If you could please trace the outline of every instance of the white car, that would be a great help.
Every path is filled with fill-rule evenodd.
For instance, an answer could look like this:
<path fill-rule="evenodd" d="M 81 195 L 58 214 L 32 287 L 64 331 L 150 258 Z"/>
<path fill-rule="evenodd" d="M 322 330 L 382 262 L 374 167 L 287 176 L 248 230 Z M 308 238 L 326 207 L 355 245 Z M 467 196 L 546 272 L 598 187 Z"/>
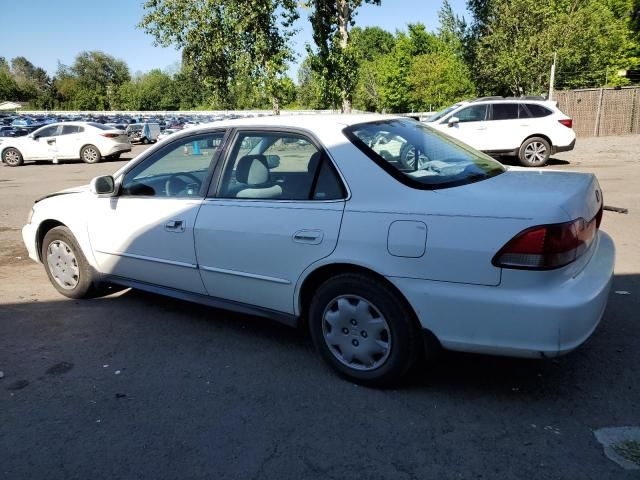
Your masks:
<path fill-rule="evenodd" d="M 66 297 L 78 298 L 105 293 L 105 285 L 130 287 L 274 319 L 293 326 L 307 321 L 316 347 L 337 371 L 359 382 L 381 385 L 398 380 L 420 356 L 439 346 L 452 350 L 537 358 L 557 356 L 575 349 L 593 333 L 605 309 L 614 266 L 614 246 L 610 237 L 599 229 L 603 211 L 602 194 L 596 178 L 590 174 L 509 169 L 487 156 L 408 118 L 369 115 L 273 117 L 224 121 L 176 133 L 146 151 L 111 176 L 96 177 L 88 186 L 59 192 L 36 202 L 22 234 L 31 259 L 42 263 L 54 287 Z M 413 149 L 419 161 L 407 169 L 399 159 L 399 150 Z M 381 138 L 406 145 L 390 153 Z"/>
<path fill-rule="evenodd" d="M 558 152 L 572 150 L 575 145 L 576 136 L 572 128 L 572 119 L 559 110 L 555 102 L 531 99 L 514 99 L 499 97 L 485 97 L 473 101 L 458 103 L 434 115 L 426 120 L 427 124 L 477 149 L 495 156 L 502 155 L 510 155 L 517 156 L 522 165 L 530 167 L 540 167 L 546 164 L 550 156 Z"/>
<path fill-rule="evenodd" d="M 102 124 L 91 122 L 63 122 L 46 125 L 25 136 L 8 138 L 0 145 L 0 157 L 5 164 L 12 167 L 20 166 L 26 161 L 53 160 L 55 164 L 60 159 L 81 159 L 87 163 L 98 163 L 103 158 L 117 159 L 122 153 L 131 151 L 131 144 L 127 135 L 123 131 Z"/>

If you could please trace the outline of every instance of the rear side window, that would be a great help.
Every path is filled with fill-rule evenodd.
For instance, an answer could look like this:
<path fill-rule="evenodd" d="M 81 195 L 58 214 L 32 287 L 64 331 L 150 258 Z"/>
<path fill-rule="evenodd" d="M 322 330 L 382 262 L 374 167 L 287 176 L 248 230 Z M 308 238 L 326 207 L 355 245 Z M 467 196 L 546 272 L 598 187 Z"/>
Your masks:
<path fill-rule="evenodd" d="M 408 119 L 394 119 L 353 125 L 343 131 L 351 142 L 389 174 L 406 185 L 420 189 L 428 189 L 452 187 L 480 181 L 497 175 L 504 172 L 504 167 L 497 161 L 421 123 Z"/>
<path fill-rule="evenodd" d="M 80 126 L 70 125 L 63 125 L 61 135 L 73 134 L 78 133 L 82 133 L 84 130 L 84 128 Z"/>
<path fill-rule="evenodd" d="M 492 120 L 509 120 L 518 119 L 518 104 L 514 103 L 494 103 L 492 106 Z"/>
<path fill-rule="evenodd" d="M 530 113 L 533 118 L 537 118 L 544 117 L 549 115 L 553 112 L 552 111 L 541 105 L 535 104 L 526 104 L 526 106 Z"/>

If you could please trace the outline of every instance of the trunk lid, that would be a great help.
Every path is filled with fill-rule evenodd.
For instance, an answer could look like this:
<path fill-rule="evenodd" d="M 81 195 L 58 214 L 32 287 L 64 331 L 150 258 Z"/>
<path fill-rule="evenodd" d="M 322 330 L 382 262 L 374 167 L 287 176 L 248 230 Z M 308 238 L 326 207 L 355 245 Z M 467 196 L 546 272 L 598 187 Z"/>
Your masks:
<path fill-rule="evenodd" d="M 471 215 L 532 219 L 532 224 L 558 223 L 583 218 L 588 221 L 596 216 L 602 204 L 602 194 L 597 178 L 593 174 L 544 170 L 521 169 L 517 167 L 510 167 L 506 172 L 489 179 L 465 186 L 437 191 L 440 195 L 450 196 L 452 208 L 464 210 L 467 215 L 471 209 Z"/>

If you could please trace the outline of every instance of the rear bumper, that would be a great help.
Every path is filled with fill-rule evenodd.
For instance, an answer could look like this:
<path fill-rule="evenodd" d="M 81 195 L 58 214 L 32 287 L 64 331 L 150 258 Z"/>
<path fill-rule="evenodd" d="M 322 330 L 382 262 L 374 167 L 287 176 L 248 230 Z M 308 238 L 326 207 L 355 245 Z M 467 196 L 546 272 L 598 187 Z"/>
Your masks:
<path fill-rule="evenodd" d="M 558 146 L 554 145 L 552 148 L 552 154 L 558 153 L 561 152 L 570 151 L 574 149 L 576 141 L 575 137 L 572 142 L 568 145 L 564 146 Z"/>
<path fill-rule="evenodd" d="M 433 333 L 444 347 L 451 350 L 509 356 L 538 358 L 558 356 L 569 352 L 585 342 L 597 327 L 605 310 L 613 274 L 615 251 L 613 240 L 605 233 L 599 232 L 596 248 L 588 264 L 574 277 L 554 285 L 542 284 L 526 288 L 510 288 L 505 285 L 494 287 L 429 281 L 393 277 L 389 278 L 405 295 L 416 312 L 423 327 Z"/>
<path fill-rule="evenodd" d="M 104 156 L 109 156 L 114 154 L 130 152 L 132 148 L 131 143 L 126 143 L 128 144 L 116 144 L 109 148 L 104 152 L 101 154 Z"/>

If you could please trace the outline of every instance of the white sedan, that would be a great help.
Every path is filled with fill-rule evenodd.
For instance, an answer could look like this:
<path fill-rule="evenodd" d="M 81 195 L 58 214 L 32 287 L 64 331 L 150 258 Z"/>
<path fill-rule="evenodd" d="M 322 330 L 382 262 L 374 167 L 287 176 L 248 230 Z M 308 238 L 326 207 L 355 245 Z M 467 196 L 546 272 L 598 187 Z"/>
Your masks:
<path fill-rule="evenodd" d="M 51 283 L 62 294 L 73 299 L 106 293 L 109 285 L 130 287 L 274 319 L 290 325 L 308 324 L 314 344 L 331 366 L 344 375 L 364 384 L 383 385 L 399 380 L 419 358 L 437 348 L 511 356 L 542 358 L 567 353 L 582 344 L 594 331 L 604 313 L 613 272 L 614 246 L 610 237 L 599 229 L 603 211 L 602 194 L 595 176 L 588 174 L 508 169 L 496 161 L 424 125 L 405 118 L 382 116 L 322 116 L 234 119 L 178 132 L 152 147 L 111 176 L 97 177 L 87 186 L 60 192 L 37 201 L 22 234 L 32 260 L 43 263 Z M 398 158 L 408 147 L 416 160 L 411 169 Z"/>
<path fill-rule="evenodd" d="M 0 144 L 0 157 L 5 164 L 12 167 L 20 166 L 26 161 L 51 160 L 55 163 L 62 159 L 80 159 L 87 163 L 97 163 L 103 158 L 117 159 L 122 153 L 131 151 L 131 144 L 125 132 L 109 126 L 92 122 L 64 122 L 50 124 L 38 129 L 26 136 L 9 138 Z"/>

